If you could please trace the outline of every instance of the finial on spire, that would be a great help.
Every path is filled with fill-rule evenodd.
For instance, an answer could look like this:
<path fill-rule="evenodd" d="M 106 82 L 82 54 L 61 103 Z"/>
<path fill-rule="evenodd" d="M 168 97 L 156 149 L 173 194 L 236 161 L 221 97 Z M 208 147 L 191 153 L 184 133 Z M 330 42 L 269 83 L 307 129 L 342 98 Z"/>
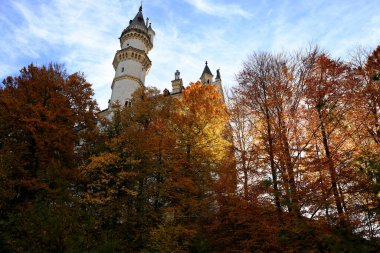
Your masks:
<path fill-rule="evenodd" d="M 208 62 L 206 60 L 205 64 L 208 65 Z"/>
<path fill-rule="evenodd" d="M 139 11 L 142 12 L 142 7 L 143 1 L 141 0 L 141 2 L 140 6 Z"/>

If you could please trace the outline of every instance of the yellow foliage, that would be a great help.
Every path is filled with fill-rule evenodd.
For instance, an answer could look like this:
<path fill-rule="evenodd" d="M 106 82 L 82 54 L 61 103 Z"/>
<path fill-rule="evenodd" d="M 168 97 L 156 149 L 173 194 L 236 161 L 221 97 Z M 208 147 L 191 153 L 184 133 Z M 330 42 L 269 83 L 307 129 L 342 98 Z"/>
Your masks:
<path fill-rule="evenodd" d="M 82 166 L 82 175 L 88 183 L 87 186 L 87 191 L 85 192 L 82 200 L 87 203 L 92 204 L 103 204 L 114 199 L 114 197 L 122 193 L 131 196 L 136 196 L 136 192 L 127 188 L 127 181 L 135 176 L 134 172 L 127 171 L 125 166 L 127 163 L 119 158 L 117 154 L 106 152 L 95 157 L 91 157 L 91 161 L 88 165 Z"/>

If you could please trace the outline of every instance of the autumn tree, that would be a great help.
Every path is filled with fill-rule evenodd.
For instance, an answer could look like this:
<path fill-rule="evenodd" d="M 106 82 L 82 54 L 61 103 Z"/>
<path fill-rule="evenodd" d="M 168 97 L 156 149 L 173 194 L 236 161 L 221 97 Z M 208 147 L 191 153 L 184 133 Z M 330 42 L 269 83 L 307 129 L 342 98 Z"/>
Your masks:
<path fill-rule="evenodd" d="M 83 180 L 85 180 L 85 190 L 82 201 L 93 207 L 101 221 L 99 225 L 110 230 L 110 233 L 129 244 L 129 249 L 121 247 L 125 251 L 145 250 L 163 252 L 194 249 L 206 247 L 204 234 L 215 207 L 215 198 L 217 185 L 228 181 L 234 183 L 233 175 L 224 176 L 229 167 L 224 164 L 231 164 L 230 147 L 226 138 L 227 112 L 220 96 L 214 87 L 197 83 L 191 85 L 183 91 L 183 97 L 178 99 L 161 95 L 154 89 L 142 89 L 135 92 L 133 96 L 131 106 L 117 109 L 117 106 L 112 109 L 113 119 L 104 126 L 103 132 L 106 137 L 106 147 L 104 151 L 90 158 L 90 162 L 81 168 Z M 224 193 L 228 187 L 224 184 Z"/>
<path fill-rule="evenodd" d="M 310 111 L 309 117 L 314 115 L 313 112 L 315 112 L 315 118 L 311 118 L 309 127 L 313 129 L 317 128 L 319 132 L 316 136 L 320 141 L 322 151 L 326 162 L 319 165 L 328 167 L 329 182 L 331 183 L 331 191 L 334 197 L 336 210 L 340 218 L 344 221 L 343 212 L 344 214 L 343 205 L 343 196 L 339 190 L 339 178 L 337 168 L 339 165 L 338 158 L 339 154 L 338 151 L 341 145 L 343 145 L 347 137 L 342 135 L 342 132 L 339 131 L 344 124 L 344 117 L 347 111 L 345 106 L 344 95 L 349 79 L 346 75 L 349 73 L 348 66 L 341 62 L 330 60 L 327 56 L 322 54 L 317 57 L 310 67 L 314 70 L 307 80 L 305 103 L 309 105 Z M 343 137 L 334 140 L 334 133 L 338 137 Z M 333 146 L 336 147 L 334 151 Z"/>
<path fill-rule="evenodd" d="M 95 119 L 96 103 L 92 100 L 93 92 L 90 85 L 81 74 L 67 75 L 61 66 L 51 64 L 47 67 L 38 67 L 31 65 L 21 70 L 20 76 L 7 78 L 3 81 L 4 87 L 0 90 L 1 122 L 1 140 L 2 156 L 5 161 L 12 161 L 4 169 L 13 175 L 9 177 L 14 179 L 13 186 L 15 193 L 14 201 L 26 201 L 34 198 L 34 191 L 39 190 L 48 191 L 55 188 L 55 181 L 59 177 L 52 177 L 56 173 L 62 173 L 68 176 L 69 172 L 65 170 L 75 168 L 75 146 L 80 140 L 78 129 L 91 128 L 95 127 Z"/>
<path fill-rule="evenodd" d="M 360 218 L 361 228 L 366 232 L 369 237 L 373 237 L 378 236 L 378 230 L 379 212 L 380 208 L 378 195 L 380 190 L 379 183 L 379 142 L 379 116 L 380 100 L 378 72 L 380 72 L 379 57 L 380 47 L 377 47 L 373 52 L 359 48 L 353 53 L 349 63 L 355 78 L 356 88 L 350 90 L 350 101 L 353 105 L 353 109 L 350 115 L 350 124 L 357 129 L 356 141 L 358 148 L 354 154 L 354 158 L 353 165 L 356 170 L 357 182 L 355 185 L 355 190 L 361 190 L 361 196 L 354 199 L 360 204 L 355 206 L 355 210 L 363 215 L 355 215 Z"/>
<path fill-rule="evenodd" d="M 292 152 L 291 141 L 292 135 L 291 128 L 295 126 L 296 116 L 296 112 L 300 99 L 299 100 L 300 89 L 297 80 L 292 72 L 295 67 L 289 59 L 283 55 L 276 56 L 265 53 L 260 54 L 259 53 L 251 56 L 245 63 L 243 70 L 238 74 L 237 78 L 239 85 L 235 92 L 244 98 L 241 102 L 251 111 L 250 116 L 256 126 L 261 127 L 257 132 L 256 139 L 262 141 L 267 157 L 267 165 L 270 170 L 271 184 L 273 188 L 273 195 L 277 210 L 280 218 L 282 213 L 281 195 L 285 196 L 288 209 L 295 214 L 299 216 L 300 211 L 298 191 L 295 172 L 296 168 Z"/>
<path fill-rule="evenodd" d="M 380 99 L 379 83 L 380 79 L 380 45 L 367 57 L 367 60 L 364 66 L 360 66 L 356 69 L 357 73 L 361 78 L 360 79 L 362 90 L 363 107 L 366 109 L 367 125 L 368 132 L 375 142 L 379 145 L 380 133 L 379 117 Z"/>
<path fill-rule="evenodd" d="M 354 119 L 360 117 L 355 111 L 355 93 L 359 87 L 351 68 L 344 62 L 331 59 L 316 47 L 302 52 L 287 55 L 283 54 L 255 53 L 250 56 L 237 76 L 238 85 L 233 91 L 231 113 L 232 128 L 237 159 L 238 183 L 241 187 L 240 193 L 244 198 L 235 197 L 231 202 L 236 201 L 245 206 L 244 210 L 239 210 L 230 204 L 224 209 L 223 217 L 242 225 L 234 227 L 234 231 L 240 235 L 233 238 L 242 245 L 233 247 L 240 250 L 256 249 L 275 250 L 319 250 L 336 247 L 342 250 L 345 246 L 334 240 L 326 244 L 324 237 L 336 233 L 340 234 L 337 240 L 358 240 L 354 232 L 364 228 L 356 225 L 358 221 L 363 222 L 368 215 L 357 205 L 364 205 L 367 193 L 366 180 L 356 168 L 360 162 L 354 165 L 357 152 L 361 149 L 361 131 L 363 123 L 357 123 Z M 272 238 L 273 244 L 265 245 L 266 240 L 255 233 L 263 227 L 257 228 L 253 212 L 267 228 L 262 230 L 261 234 L 267 234 L 266 238 Z M 270 219 L 261 213 L 262 208 L 268 212 L 277 210 L 277 219 Z M 309 236 L 316 238 L 314 243 L 307 243 Z M 224 226 L 229 229 L 228 222 L 224 222 Z M 372 218 L 372 231 L 375 226 Z M 234 216 L 234 212 L 239 213 L 238 217 Z"/>
<path fill-rule="evenodd" d="M 84 191 L 82 197 L 82 202 L 87 205 L 88 209 L 93 211 L 98 220 L 99 229 L 96 233 L 100 236 L 105 235 L 111 242 L 112 240 L 128 242 L 129 248 L 122 247 L 120 243 L 115 243 L 120 246 L 119 250 L 134 252 L 144 249 L 151 229 L 156 226 L 162 210 L 163 201 L 161 195 L 161 186 L 165 170 L 163 163 L 162 145 L 165 141 L 163 134 L 165 130 L 165 119 L 170 111 L 171 100 L 163 98 L 156 89 L 138 89 L 133 96 L 131 106 L 121 107 L 115 104 L 112 109 L 112 120 L 102 119 L 103 123 L 101 130 L 105 142 L 102 150 L 90 158 L 89 162 L 81 166 L 81 178 L 84 185 Z"/>
<path fill-rule="evenodd" d="M 370 52 L 359 51 L 349 63 L 334 58 L 316 47 L 290 54 L 254 53 L 244 62 L 227 106 L 213 84 L 192 83 L 177 97 L 161 94 L 156 88 L 140 88 L 132 96 L 131 103 L 124 106 L 115 103 L 109 110 L 109 117 L 98 116 L 91 86 L 80 72 L 68 76 L 62 66 L 52 64 L 40 67 L 32 65 L 22 69 L 19 76 L 5 78 L 0 89 L 0 252 L 7 252 L 237 252 L 378 252 L 380 205 L 379 98 L 380 48 Z"/>
<path fill-rule="evenodd" d="M 266 175 L 260 175 L 259 171 L 255 169 L 259 160 L 258 158 L 260 153 L 254 136 L 257 134 L 257 129 L 255 123 L 255 119 L 247 106 L 242 103 L 242 97 L 236 94 L 235 94 L 229 98 L 230 125 L 231 124 L 232 135 L 234 142 L 234 150 L 236 158 L 236 166 L 238 182 L 241 182 L 242 193 L 245 200 L 249 201 L 256 197 L 253 195 L 253 188 L 255 184 L 253 181 L 262 179 Z"/>
<path fill-rule="evenodd" d="M 230 166 L 233 159 L 228 138 L 226 134 L 228 117 L 226 108 L 220 95 L 215 87 L 198 82 L 190 84 L 183 92 L 183 97 L 176 101 L 176 106 L 169 122 L 169 128 L 175 139 L 175 144 L 172 148 L 173 156 L 169 166 L 167 186 L 165 194 L 169 201 L 166 210 L 171 217 L 168 221 L 175 227 L 180 249 L 187 250 L 191 248 L 199 250 L 202 244 L 207 244 L 206 228 L 213 216 L 213 211 L 216 207 L 215 198 L 221 183 L 224 188 L 224 194 L 235 190 L 235 174 Z"/>
<path fill-rule="evenodd" d="M 359 62 L 348 64 L 338 60 L 333 60 L 325 54 L 319 54 L 312 61 L 311 68 L 313 72 L 307 80 L 307 84 L 305 101 L 308 106 L 309 128 L 319 130 L 314 133 L 315 139 L 313 151 L 315 158 L 313 164 L 319 168 L 321 189 L 323 197 L 322 201 L 325 211 L 325 216 L 331 224 L 335 220 L 335 211 L 338 215 L 340 225 L 349 226 L 354 229 L 362 226 L 364 220 L 368 220 L 370 231 L 373 223 L 373 217 L 367 203 L 374 203 L 367 187 L 370 183 L 362 171 L 368 171 L 368 167 L 362 162 L 367 159 L 374 161 L 369 154 L 373 152 L 376 148 L 369 152 L 367 148 L 376 144 L 372 130 L 374 125 L 368 105 L 372 104 L 368 98 L 372 97 L 373 91 L 369 92 L 367 81 L 372 82 L 370 77 L 374 71 L 368 71 L 368 76 L 363 76 L 364 72 Z"/>
<path fill-rule="evenodd" d="M 33 245 L 28 245 L 28 240 L 18 236 L 25 233 L 33 237 L 41 234 L 33 232 L 37 217 L 32 218 L 35 209 L 41 202 L 47 212 L 53 208 L 65 207 L 64 201 L 70 201 L 67 193 L 72 189 L 77 173 L 76 167 L 80 150 L 77 145 L 86 140 L 81 136 L 87 131 L 91 131 L 95 126 L 95 113 L 97 109 L 96 102 L 92 99 L 93 93 L 90 85 L 81 73 L 67 74 L 62 66 L 55 64 L 39 67 L 31 65 L 20 70 L 20 75 L 13 77 L 8 77 L 3 81 L 3 85 L 0 89 L 0 150 L 1 200 L 0 204 L 1 216 L 5 224 L 10 225 L 15 234 L 8 234 L 10 246 L 16 240 L 24 240 L 24 244 L 19 242 L 19 250 L 22 250 L 24 246 L 32 249 Z M 51 245 L 61 252 L 64 246 L 61 241 Z M 17 219 L 18 212 L 25 215 L 25 219 Z M 61 233 L 67 228 L 61 227 Z M 62 234 L 58 237 L 63 240 Z M 20 225 L 25 222 L 24 226 Z"/>

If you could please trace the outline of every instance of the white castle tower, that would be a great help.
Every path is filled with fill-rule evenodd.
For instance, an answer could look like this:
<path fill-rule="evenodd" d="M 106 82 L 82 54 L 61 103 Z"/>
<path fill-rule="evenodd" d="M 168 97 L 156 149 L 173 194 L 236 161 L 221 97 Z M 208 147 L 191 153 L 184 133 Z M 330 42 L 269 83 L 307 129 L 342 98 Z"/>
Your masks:
<path fill-rule="evenodd" d="M 149 51 L 153 49 L 153 41 L 155 34 L 147 17 L 145 22 L 142 11 L 142 5 L 133 20 L 130 20 L 129 24 L 122 32 L 120 38 L 120 43 L 121 49 L 116 52 L 113 62 L 113 66 L 115 70 L 115 75 L 111 86 L 112 94 L 108 104 L 108 108 L 99 113 L 99 117 L 104 117 L 111 119 L 113 115 L 112 111 L 112 107 L 115 103 L 121 106 L 129 106 L 133 93 L 139 88 L 145 86 L 145 78 L 148 73 L 152 63 L 148 56 Z M 215 85 L 224 100 L 221 78 L 219 68 L 215 79 L 206 62 L 204 69 L 200 79 L 204 85 Z M 164 91 L 164 95 L 170 95 L 178 98 L 182 97 L 182 91 L 184 88 L 183 82 L 180 76 L 178 69 L 175 73 L 175 78 L 172 82 L 172 92 L 166 89 Z"/>
<path fill-rule="evenodd" d="M 122 31 L 120 38 L 120 43 L 121 49 L 116 52 L 113 62 L 113 66 L 115 70 L 115 76 L 112 83 L 112 93 L 108 108 L 110 109 L 114 103 L 118 103 L 123 106 L 130 103 L 131 96 L 135 90 L 136 90 L 140 87 L 144 87 L 145 79 L 152 64 L 147 54 L 153 47 L 153 41 L 155 34 L 154 30 L 152 28 L 148 18 L 145 21 L 142 13 L 142 6 L 140 6 L 139 10 L 134 19 L 129 21 L 129 26 Z"/>

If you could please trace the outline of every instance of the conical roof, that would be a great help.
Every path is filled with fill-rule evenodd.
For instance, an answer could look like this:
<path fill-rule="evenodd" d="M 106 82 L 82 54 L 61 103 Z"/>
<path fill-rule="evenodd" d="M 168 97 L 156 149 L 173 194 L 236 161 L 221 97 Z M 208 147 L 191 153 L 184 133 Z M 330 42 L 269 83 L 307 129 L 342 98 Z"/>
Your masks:
<path fill-rule="evenodd" d="M 139 25 L 145 27 L 143 28 L 147 28 L 145 23 L 144 20 L 144 19 L 142 11 L 142 6 L 140 6 L 139 11 L 134 18 L 130 24 L 130 26 L 133 25 Z"/>
<path fill-rule="evenodd" d="M 128 26 L 126 29 L 124 29 L 120 37 L 122 37 L 124 33 L 131 29 L 139 29 L 145 32 L 147 32 L 148 29 L 145 23 L 142 11 L 142 7 L 141 5 L 138 12 L 132 21 L 131 19 Z"/>
<path fill-rule="evenodd" d="M 203 76 L 205 74 L 213 75 L 210 70 L 208 66 L 208 62 L 206 60 L 205 67 L 201 76 Z"/>

